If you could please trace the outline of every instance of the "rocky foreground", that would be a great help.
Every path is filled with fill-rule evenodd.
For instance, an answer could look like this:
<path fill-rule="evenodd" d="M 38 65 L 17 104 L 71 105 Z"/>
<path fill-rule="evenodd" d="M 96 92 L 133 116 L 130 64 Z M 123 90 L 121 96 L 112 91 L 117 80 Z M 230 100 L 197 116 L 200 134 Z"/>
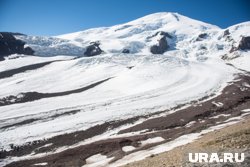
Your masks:
<path fill-rule="evenodd" d="M 187 145 L 178 147 L 168 152 L 153 156 L 144 160 L 124 165 L 124 167 L 173 167 L 173 166 L 177 167 L 181 166 L 188 167 L 194 166 L 198 167 L 202 166 L 204 167 L 209 166 L 216 167 L 228 167 L 228 166 L 232 167 L 236 166 L 247 167 L 250 165 L 250 117 L 248 116 L 243 120 L 238 123 L 229 126 L 222 129 L 216 130 L 204 135 L 199 139 Z M 243 163 L 215 163 L 211 164 L 205 163 L 199 163 L 193 164 L 188 162 L 188 153 L 194 153 L 197 152 L 202 152 L 209 153 L 214 152 L 218 153 L 229 152 L 245 153 L 245 159 Z"/>

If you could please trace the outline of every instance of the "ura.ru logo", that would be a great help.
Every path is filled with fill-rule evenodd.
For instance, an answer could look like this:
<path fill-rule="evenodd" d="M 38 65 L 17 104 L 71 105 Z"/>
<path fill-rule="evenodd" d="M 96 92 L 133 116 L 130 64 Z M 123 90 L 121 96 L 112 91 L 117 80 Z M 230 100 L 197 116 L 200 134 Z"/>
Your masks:
<path fill-rule="evenodd" d="M 193 163 L 198 163 L 196 162 L 203 163 L 211 163 L 218 162 L 216 163 L 226 162 L 224 163 L 228 162 L 235 163 L 233 162 L 239 163 L 243 162 L 245 157 L 244 154 L 245 153 L 238 154 L 240 153 L 226 153 L 220 154 L 223 156 L 219 156 L 218 153 L 210 153 L 212 154 L 204 153 L 194 153 L 194 156 L 193 153 L 189 153 L 189 161 Z"/>

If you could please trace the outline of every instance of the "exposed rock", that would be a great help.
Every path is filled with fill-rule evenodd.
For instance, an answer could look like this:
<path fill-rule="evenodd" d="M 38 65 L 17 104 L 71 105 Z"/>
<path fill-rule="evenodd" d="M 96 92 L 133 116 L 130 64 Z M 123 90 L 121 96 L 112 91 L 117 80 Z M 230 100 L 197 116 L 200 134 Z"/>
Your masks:
<path fill-rule="evenodd" d="M 225 37 L 225 41 L 233 43 L 235 43 L 234 38 L 233 40 L 232 36 L 229 35 Z"/>
<path fill-rule="evenodd" d="M 122 53 L 130 53 L 130 50 L 128 49 L 123 49 Z"/>
<path fill-rule="evenodd" d="M 237 50 L 237 47 L 233 46 L 232 46 L 229 52 L 230 53 L 232 53 Z"/>
<path fill-rule="evenodd" d="M 84 55 L 89 57 L 90 56 L 94 56 L 99 55 L 103 52 L 99 46 L 100 44 L 100 42 L 91 42 L 89 46 L 87 47 L 85 52 Z"/>
<path fill-rule="evenodd" d="M 111 79 L 112 78 L 109 78 L 102 80 L 89 85 L 85 86 L 84 87 L 72 90 L 60 92 L 48 93 L 32 92 L 23 92 L 17 95 L 11 95 L 6 97 L 0 98 L 0 106 L 4 106 L 13 104 L 20 103 L 30 102 L 46 98 L 58 97 L 59 96 L 64 96 L 77 93 L 83 92 L 93 88 Z"/>
<path fill-rule="evenodd" d="M 208 34 L 206 33 L 201 33 L 203 34 L 199 34 L 196 40 L 196 41 L 200 41 L 206 38 L 207 38 Z"/>
<path fill-rule="evenodd" d="M 206 33 L 202 33 L 201 35 L 200 33 L 198 37 L 201 38 L 205 38 L 209 35 Z"/>
<path fill-rule="evenodd" d="M 240 42 L 238 48 L 237 46 L 238 51 L 239 49 L 242 50 L 246 50 L 250 49 L 250 36 L 246 36 L 248 37 L 242 37 L 241 41 Z"/>
<path fill-rule="evenodd" d="M 208 49 L 204 46 L 201 46 L 200 49 L 202 50 L 206 50 Z"/>
<path fill-rule="evenodd" d="M 217 51 L 218 50 L 223 50 L 224 49 L 224 45 L 220 44 L 216 44 Z"/>
<path fill-rule="evenodd" d="M 232 53 L 238 50 L 249 50 L 250 48 L 250 36 L 246 36 L 248 37 L 242 37 L 242 39 L 240 41 L 238 46 L 236 47 L 237 46 L 232 46 L 232 47 L 229 52 Z"/>
<path fill-rule="evenodd" d="M 228 56 L 229 55 L 225 54 L 221 56 L 221 59 L 224 60 L 228 60 Z"/>
<path fill-rule="evenodd" d="M 159 40 L 157 45 L 154 45 L 150 47 L 150 52 L 153 54 L 163 54 L 169 47 L 165 36 L 164 36 Z"/>
<path fill-rule="evenodd" d="M 130 69 L 134 68 L 134 66 L 127 66 L 128 69 Z"/>
<path fill-rule="evenodd" d="M 159 35 L 163 36 L 158 40 L 158 44 L 154 45 L 150 47 L 150 52 L 154 54 L 163 54 L 169 47 L 167 41 L 166 37 L 167 38 L 173 39 L 171 38 L 173 38 L 169 33 L 162 31 L 160 31 L 158 32 L 152 36 L 148 38 L 156 37 L 155 36 Z"/>
<path fill-rule="evenodd" d="M 170 38 L 170 39 L 174 38 L 168 33 L 163 31 L 160 31 L 158 32 L 153 35 L 148 37 L 148 39 L 152 38 L 158 35 L 158 34 L 163 36 L 166 37 Z"/>
<path fill-rule="evenodd" d="M 224 31 L 223 37 L 230 35 L 230 33 L 228 29 Z"/>
<path fill-rule="evenodd" d="M 34 52 L 31 47 L 26 47 L 25 46 L 24 51 L 27 55 L 33 55 L 34 53 Z"/>
<path fill-rule="evenodd" d="M 166 37 L 170 38 L 171 40 L 172 37 L 169 33 L 162 31 L 158 32 L 155 34 L 158 35 L 158 34 L 163 36 Z"/>
<path fill-rule="evenodd" d="M 22 41 L 15 38 L 14 35 L 24 35 L 19 33 L 18 33 L 0 32 L 0 61 L 5 59 L 2 57 L 7 56 L 13 54 L 20 54 L 33 55 L 34 53 L 34 51 L 29 47 L 24 47 L 25 43 L 25 42 Z"/>
<path fill-rule="evenodd" d="M 235 42 L 231 35 L 230 36 L 231 32 L 230 34 L 229 29 L 226 29 L 223 33 L 223 38 L 225 38 L 225 41 L 234 43 Z"/>
<path fill-rule="evenodd" d="M 232 60 L 234 59 L 240 57 L 240 54 L 238 52 L 231 51 L 231 50 L 233 50 L 233 48 L 230 50 L 231 52 L 230 53 L 232 53 L 232 54 L 224 54 L 224 55 L 222 55 L 222 57 L 221 57 L 223 60 Z M 233 52 L 233 53 L 232 52 Z"/>
<path fill-rule="evenodd" d="M 0 61 L 1 61 L 5 60 L 3 56 L 0 56 Z"/>

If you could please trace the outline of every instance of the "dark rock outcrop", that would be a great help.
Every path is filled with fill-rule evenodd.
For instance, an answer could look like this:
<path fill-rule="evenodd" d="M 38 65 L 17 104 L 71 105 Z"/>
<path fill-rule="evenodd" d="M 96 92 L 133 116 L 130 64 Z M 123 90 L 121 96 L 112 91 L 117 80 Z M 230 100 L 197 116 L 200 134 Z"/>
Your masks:
<path fill-rule="evenodd" d="M 248 37 L 242 37 L 241 41 L 240 42 L 238 47 L 236 48 L 239 50 L 249 50 L 250 48 L 250 36 L 246 36 Z"/>
<path fill-rule="evenodd" d="M 130 53 L 130 50 L 128 49 L 124 49 L 123 48 L 122 53 L 126 53 L 126 54 Z"/>
<path fill-rule="evenodd" d="M 3 61 L 4 59 L 4 57 L 2 56 L 0 56 L 0 61 Z"/>
<path fill-rule="evenodd" d="M 203 46 L 201 46 L 200 49 L 203 50 L 207 50 L 207 47 Z"/>
<path fill-rule="evenodd" d="M 158 34 L 163 36 L 166 37 L 170 38 L 171 40 L 173 38 L 169 33 L 162 31 L 158 32 L 155 34 L 158 35 Z"/>
<path fill-rule="evenodd" d="M 201 38 L 205 38 L 209 35 L 206 33 L 202 33 L 201 35 L 200 33 L 198 37 Z"/>
<path fill-rule="evenodd" d="M 162 31 L 160 31 L 151 36 L 147 37 L 147 39 L 150 39 L 158 35 L 158 34 L 162 36 L 167 37 L 171 39 L 173 38 L 169 33 Z"/>
<path fill-rule="evenodd" d="M 165 36 L 164 36 L 159 40 L 157 45 L 154 45 L 150 47 L 150 52 L 153 54 L 163 54 L 166 50 L 167 52 L 167 50 L 169 47 Z"/>
<path fill-rule="evenodd" d="M 24 35 L 19 33 L 18 33 L 0 32 L 0 61 L 5 59 L 4 58 L 4 57 L 12 54 L 20 54 L 33 55 L 34 53 L 34 51 L 29 47 L 24 47 L 25 43 L 25 42 L 22 41 L 15 38 L 14 35 Z"/>
<path fill-rule="evenodd" d="M 112 78 L 108 78 L 91 84 L 84 87 L 72 90 L 70 90 L 62 92 L 47 93 L 31 92 L 23 92 L 17 95 L 18 96 L 12 95 L 6 97 L 0 98 L 0 106 L 4 106 L 13 104 L 29 102 L 38 100 L 46 98 L 50 98 L 55 97 L 64 96 L 77 93 L 83 92 L 93 88 L 111 79 Z"/>
<path fill-rule="evenodd" d="M 99 46 L 100 44 L 100 42 L 91 42 L 89 46 L 87 47 L 85 52 L 84 55 L 90 57 L 90 56 L 94 56 L 99 55 L 103 52 Z"/>
<path fill-rule="evenodd" d="M 202 41 L 202 40 L 207 38 L 208 36 L 208 34 L 206 33 L 201 33 L 203 34 L 199 34 L 196 40 L 197 41 Z"/>
<path fill-rule="evenodd" d="M 226 29 L 223 34 L 223 37 L 225 37 L 229 35 L 230 35 L 230 33 L 228 29 Z"/>
<path fill-rule="evenodd" d="M 153 35 L 147 38 L 149 39 L 154 37 L 158 35 L 159 35 L 163 36 L 158 40 L 158 44 L 154 45 L 150 47 L 150 52 L 153 54 L 162 54 L 167 51 L 167 50 L 169 47 L 167 40 L 167 38 L 171 39 L 173 38 L 169 33 L 162 31 L 160 31 L 158 32 Z"/>
<path fill-rule="evenodd" d="M 234 51 L 238 50 L 237 47 L 233 46 L 232 46 L 229 52 L 229 53 L 233 53 Z"/>

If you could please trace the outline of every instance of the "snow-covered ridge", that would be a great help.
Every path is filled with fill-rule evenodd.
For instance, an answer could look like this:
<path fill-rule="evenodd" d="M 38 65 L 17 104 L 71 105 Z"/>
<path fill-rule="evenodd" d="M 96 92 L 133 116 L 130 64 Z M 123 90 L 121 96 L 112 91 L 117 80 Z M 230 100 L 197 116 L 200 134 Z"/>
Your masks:
<path fill-rule="evenodd" d="M 31 47 L 35 51 L 35 55 L 42 56 L 68 55 L 75 56 L 84 56 L 86 49 L 90 44 L 92 42 L 98 41 L 100 43 L 100 47 L 103 53 L 122 53 L 126 49 L 129 53 L 136 54 L 151 54 L 150 49 L 151 46 L 158 43 L 160 36 L 155 35 L 160 32 L 167 32 L 172 38 L 166 40 L 169 46 L 168 50 L 179 50 L 179 53 L 191 57 L 195 51 L 198 54 L 203 54 L 220 52 L 221 55 L 229 52 L 233 45 L 238 45 L 239 42 L 242 36 L 249 36 L 249 30 L 250 26 L 249 22 L 242 23 L 234 26 L 229 27 L 230 37 L 234 40 L 226 40 L 223 36 L 225 30 L 213 25 L 209 24 L 186 17 L 177 13 L 163 12 L 149 15 L 124 24 L 117 25 L 109 27 L 95 28 L 73 33 L 61 35 L 53 37 L 23 36 L 18 35 L 15 37 L 26 42 L 26 45 Z"/>

